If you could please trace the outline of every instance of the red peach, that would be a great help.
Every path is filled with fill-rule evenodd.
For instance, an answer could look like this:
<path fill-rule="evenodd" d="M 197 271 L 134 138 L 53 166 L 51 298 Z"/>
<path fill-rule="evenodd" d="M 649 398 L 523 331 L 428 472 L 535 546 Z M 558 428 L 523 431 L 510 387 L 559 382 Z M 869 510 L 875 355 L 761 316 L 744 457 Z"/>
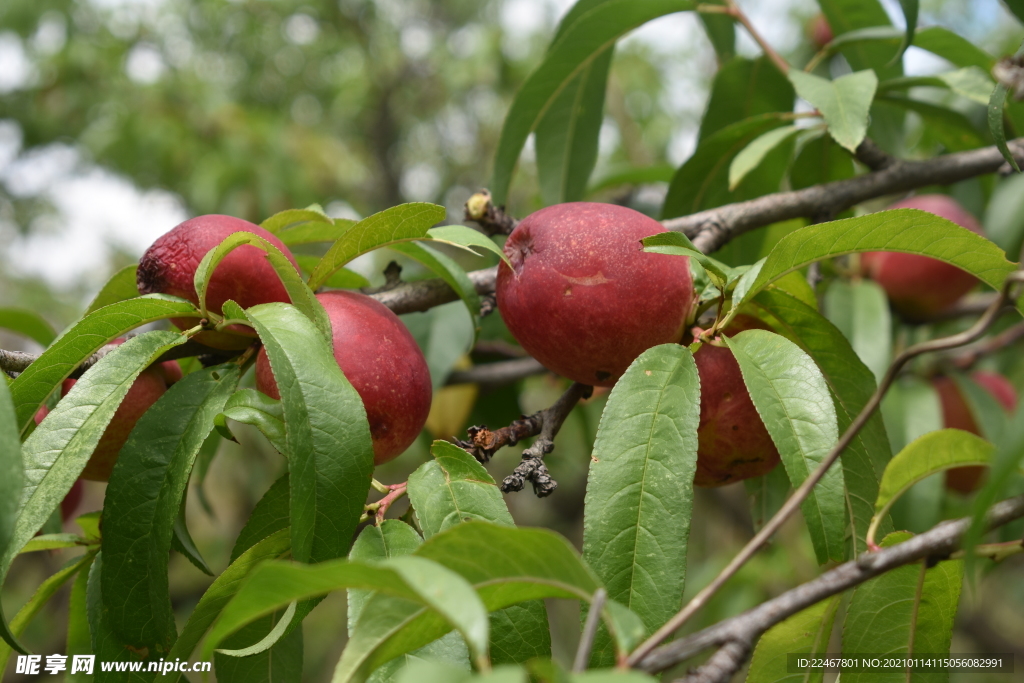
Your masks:
<path fill-rule="evenodd" d="M 297 269 L 296 261 L 288 248 L 277 237 L 256 225 L 242 219 L 221 215 L 204 215 L 185 221 L 158 239 L 141 258 L 137 273 L 138 290 L 142 293 L 164 293 L 184 298 L 198 305 L 199 301 L 194 285 L 195 272 L 204 255 L 233 233 L 246 232 L 257 235 L 280 249 Z M 290 301 L 287 292 L 263 251 L 256 246 L 244 245 L 235 249 L 223 259 L 210 278 L 206 302 L 209 310 L 219 314 L 224 302 L 231 299 L 244 308 L 264 303 Z M 197 336 L 198 341 L 219 348 L 245 348 L 252 339 L 240 338 L 238 334 L 205 332 Z M 195 318 L 178 318 L 171 321 L 180 328 L 186 329 L 196 324 Z M 252 336 L 252 329 L 236 325 L 231 331 Z"/>
<path fill-rule="evenodd" d="M 320 293 L 316 297 L 324 307 L 331 321 L 334 356 L 343 372 L 363 401 L 373 442 L 375 464 L 380 465 L 397 457 L 414 441 L 424 426 L 430 409 L 432 390 L 430 375 L 423 354 L 402 321 L 384 305 L 360 293 L 339 290 Z M 260 350 L 256 363 L 256 383 L 259 390 L 276 399 L 281 398 L 265 348 Z"/>
<path fill-rule="evenodd" d="M 951 306 L 976 285 L 977 279 L 972 275 L 951 264 L 925 256 L 895 252 L 866 252 L 860 255 L 862 271 L 881 285 L 895 308 L 910 319 L 927 318 Z M 984 234 L 977 220 L 954 200 L 946 195 L 933 194 L 912 197 L 891 205 L 889 209 L 908 208 L 924 210 L 951 221 L 979 235 Z"/>
<path fill-rule="evenodd" d="M 701 400 L 698 434 L 697 468 L 694 485 L 704 487 L 714 487 L 765 474 L 780 463 L 780 455 L 756 409 L 745 385 L 739 365 L 730 349 L 704 343 L 694 355 L 700 380 Z M 726 331 L 729 337 L 747 329 L 771 329 L 761 321 L 751 316 L 738 315 Z"/>
<path fill-rule="evenodd" d="M 607 204 L 580 202 L 549 206 L 523 219 L 507 239 L 504 249 L 513 267 L 500 263 L 497 280 L 497 306 L 509 330 L 527 352 L 552 371 L 576 381 L 595 386 L 612 386 L 636 357 L 654 345 L 680 341 L 693 306 L 694 293 L 688 258 L 644 252 L 640 239 L 665 231 L 659 222 L 629 208 Z"/>
<path fill-rule="evenodd" d="M 932 383 L 938 394 L 942 408 L 944 427 L 959 429 L 981 436 L 981 431 L 965 400 L 955 382 L 950 377 L 939 376 L 932 379 Z M 1018 397 L 1015 388 L 1005 377 L 996 373 L 985 371 L 972 372 L 971 378 L 991 394 L 1009 414 L 1016 409 Z M 946 471 L 946 485 L 949 489 L 966 494 L 978 489 L 988 469 L 985 465 L 954 468 Z"/>

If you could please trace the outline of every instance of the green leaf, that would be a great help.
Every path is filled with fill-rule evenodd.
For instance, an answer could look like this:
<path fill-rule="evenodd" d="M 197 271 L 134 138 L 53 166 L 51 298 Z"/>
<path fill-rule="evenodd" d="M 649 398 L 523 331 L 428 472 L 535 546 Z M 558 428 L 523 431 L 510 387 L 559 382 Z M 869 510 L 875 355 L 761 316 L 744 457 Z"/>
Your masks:
<path fill-rule="evenodd" d="M 168 580 L 168 554 L 171 549 L 175 526 L 196 455 L 213 427 L 213 422 L 236 387 L 239 377 L 237 364 L 229 363 L 194 372 L 174 384 L 140 419 L 132 430 L 112 471 L 105 498 L 102 546 L 104 557 L 102 584 L 108 624 L 128 645 L 147 647 L 162 654 L 168 651 L 176 637 Z"/>
<path fill-rule="evenodd" d="M 808 353 L 817 365 L 829 386 L 836 412 L 838 433 L 843 433 L 870 399 L 876 387 L 873 376 L 838 329 L 811 307 L 780 290 L 767 290 L 754 298 L 754 304 L 772 315 L 776 319 L 777 328 Z M 880 475 L 891 455 L 891 449 L 882 417 L 876 413 L 867 422 L 841 456 L 841 461 L 849 521 L 850 556 L 854 557 L 867 549 L 865 538 L 874 510 L 873 505 L 877 495 Z M 883 522 L 882 530 L 889 531 L 888 522 Z"/>
<path fill-rule="evenodd" d="M 610 46 L 595 58 L 568 83 L 549 105 L 547 110 L 536 126 L 537 171 L 543 200 L 546 205 L 582 200 L 586 192 L 587 183 L 597 160 L 599 135 L 603 121 L 606 87 L 615 46 Z"/>
<path fill-rule="evenodd" d="M 668 183 L 676 170 L 673 166 L 666 164 L 660 164 L 643 168 L 629 168 L 613 171 L 596 181 L 587 190 L 587 196 L 592 196 L 604 190 L 624 185 L 639 185 L 655 183 Z"/>
<path fill-rule="evenodd" d="M 5 379 L 0 378 L 0 548 L 7 548 L 13 534 L 19 506 L 19 500 L 25 477 L 18 425 L 8 385 Z"/>
<path fill-rule="evenodd" d="M 701 12 L 699 15 L 707 36 L 715 50 L 720 67 L 736 56 L 735 39 L 735 28 L 733 18 L 724 14 L 718 13 Z M 722 5 L 721 0 L 708 3 Z"/>
<path fill-rule="evenodd" d="M 530 679 L 525 670 L 518 666 L 497 666 L 489 672 L 477 674 L 441 663 L 425 661 L 416 661 L 396 679 L 396 683 L 527 683 Z"/>
<path fill-rule="evenodd" d="M 1001 154 L 1016 172 L 1021 172 L 1016 160 L 1010 152 L 1007 146 L 1004 122 L 1004 111 L 1006 103 L 1007 88 L 1004 84 L 1000 83 L 995 86 L 988 103 L 987 118 L 990 132 Z"/>
<path fill-rule="evenodd" d="M 0 556 L 0 586 L 6 577 L 12 561 L 20 549 L 35 535 L 71 488 L 83 469 L 119 405 L 141 371 L 167 350 L 184 342 L 186 337 L 171 332 L 155 331 L 137 336 L 116 347 L 92 367 L 54 408 L 43 423 L 29 436 L 22 446 L 22 457 L 25 468 L 25 480 L 19 496 L 18 514 L 13 535 Z M 24 651 L 7 629 L 5 620 L 0 619 L 0 633 L 8 643 L 20 652 Z"/>
<path fill-rule="evenodd" d="M 185 514 L 185 509 L 187 501 L 187 495 L 183 495 L 178 513 L 174 520 L 172 528 L 172 549 L 183 555 L 198 569 L 210 577 L 215 575 L 197 547 L 188 530 Z"/>
<path fill-rule="evenodd" d="M 736 197 L 728 191 L 728 170 L 732 159 L 752 141 L 763 133 L 786 124 L 789 118 L 781 114 L 763 114 L 724 127 L 701 141 L 694 153 L 678 170 L 671 180 L 662 211 L 662 218 L 669 218 L 688 214 L 734 201 Z M 763 179 L 755 172 L 749 176 L 739 189 L 743 197 L 772 191 L 771 183 Z M 757 186 L 748 193 L 747 185 L 752 183 Z M 779 150 L 786 151 L 784 146 Z"/>
<path fill-rule="evenodd" d="M 784 468 L 777 467 L 764 475 L 744 480 L 745 489 L 749 497 L 752 524 L 755 530 L 760 530 L 769 519 L 777 513 L 788 497 L 791 489 L 789 480 Z"/>
<path fill-rule="evenodd" d="M 290 505 L 289 498 L 290 476 L 286 473 L 274 482 L 256 505 L 239 535 L 231 552 L 230 561 L 233 562 L 249 549 L 264 539 L 288 527 Z"/>
<path fill-rule="evenodd" d="M 876 27 L 891 27 L 891 20 L 879 0 L 819 0 L 819 4 L 836 36 L 841 37 L 848 32 Z M 893 63 L 891 54 L 885 51 L 878 50 L 876 46 L 854 43 L 844 46 L 842 52 L 854 70 L 873 68 L 886 78 L 901 72 L 900 62 Z M 896 40 L 903 39 L 904 31 L 896 31 Z"/>
<path fill-rule="evenodd" d="M 247 245 L 266 251 L 266 257 L 286 290 L 292 304 L 306 315 L 317 327 L 329 342 L 332 338 L 329 318 L 309 287 L 305 284 L 294 266 L 276 246 L 253 233 L 237 232 L 228 236 L 216 247 L 207 252 L 197 267 L 194 278 L 195 289 L 199 298 L 199 307 L 203 317 L 207 316 L 206 296 L 209 283 L 216 269 L 227 255 L 240 246 Z M 225 312 L 230 318 L 234 316 Z"/>
<path fill-rule="evenodd" d="M 852 156 L 827 134 L 810 140 L 806 140 L 798 152 L 790 170 L 790 183 L 793 189 L 801 189 L 822 183 L 850 178 L 856 174 Z"/>
<path fill-rule="evenodd" d="M 0 327 L 32 339 L 44 347 L 48 346 L 54 339 L 56 335 L 51 325 L 37 313 L 26 309 L 18 308 L 0 308 Z"/>
<path fill-rule="evenodd" d="M 346 268 L 339 268 L 336 272 L 329 277 L 322 285 L 326 287 L 344 289 L 356 289 L 370 286 L 369 281 L 362 275 Z M 294 256 L 301 270 L 306 273 L 312 273 L 320 261 L 319 257 L 298 254 Z"/>
<path fill-rule="evenodd" d="M 825 311 L 828 318 L 847 338 L 860 359 L 872 372 L 877 382 L 881 380 L 888 368 L 891 358 L 891 317 L 886 292 L 876 283 L 869 280 L 845 281 L 836 279 L 825 293 Z"/>
<path fill-rule="evenodd" d="M 484 255 L 481 250 L 490 252 L 497 255 L 511 267 L 511 263 L 508 257 L 501 248 L 488 236 L 474 229 L 464 225 L 455 224 L 432 228 L 427 231 L 427 237 L 431 240 L 456 246 L 478 255 Z"/>
<path fill-rule="evenodd" d="M 973 434 L 958 429 L 944 429 L 924 435 L 912 442 L 892 458 L 883 475 L 875 505 L 875 521 L 885 515 L 896 500 L 913 485 L 931 475 L 956 467 L 974 465 L 988 465 L 991 461 L 994 448 L 990 443 Z"/>
<path fill-rule="evenodd" d="M 919 6 L 918 0 L 899 0 L 900 5 L 904 15 L 906 27 L 906 35 L 899 51 L 892 59 L 893 63 L 901 59 L 906 49 L 910 46 L 914 44 L 914 37 L 918 22 Z"/>
<path fill-rule="evenodd" d="M 959 67 L 975 66 L 981 68 L 985 73 L 989 73 L 996 60 L 992 55 L 962 36 L 946 28 L 939 26 L 933 26 L 918 31 L 915 36 L 914 44 L 919 47 L 947 60 Z"/>
<path fill-rule="evenodd" d="M 260 223 L 260 227 L 273 234 L 277 235 L 285 229 L 314 224 L 333 224 L 332 220 L 321 210 L 307 208 L 305 209 L 290 209 L 279 212 L 269 217 Z"/>
<path fill-rule="evenodd" d="M 480 299 L 474 285 L 462 267 L 453 259 L 441 252 L 425 245 L 413 242 L 391 244 L 390 248 L 418 261 L 440 277 L 457 293 L 465 305 L 472 322 L 474 333 L 474 340 L 479 333 L 480 327 Z"/>
<path fill-rule="evenodd" d="M 755 59 L 735 57 L 724 63 L 715 74 L 705 112 L 700 124 L 698 139 L 699 144 L 721 129 L 747 119 L 772 112 L 792 112 L 796 95 L 789 81 L 767 57 L 762 56 Z M 734 33 L 733 20 L 730 16 L 727 20 L 730 32 Z M 701 19 L 713 16 L 701 12 Z"/>
<path fill-rule="evenodd" d="M 969 66 L 961 69 L 929 76 L 905 77 L 890 79 L 879 84 L 878 91 L 881 93 L 893 90 L 901 90 L 913 87 L 929 86 L 945 88 L 961 96 L 981 104 L 988 105 L 994 85 L 990 76 L 982 68 L 975 66 Z"/>
<path fill-rule="evenodd" d="M 142 663 L 142 672 L 120 671 L 104 672 L 98 662 L 142 662 L 155 661 L 159 658 L 129 647 L 120 640 L 107 621 L 107 611 L 104 606 L 101 583 L 103 554 L 99 552 L 91 565 L 87 587 L 87 613 L 92 642 L 91 651 L 96 657 L 93 680 L 97 683 L 149 683 L 155 679 L 155 672 L 144 672 L 148 664 Z"/>
<path fill-rule="evenodd" d="M 267 650 L 243 657 L 229 656 L 219 652 L 214 654 L 214 665 L 218 683 L 299 683 L 302 679 L 303 651 L 304 646 L 302 629 L 296 628 L 284 635 Z M 275 615 L 271 615 L 244 628 L 225 641 L 225 647 L 234 647 L 257 641 L 281 623 L 282 617 L 275 623 Z"/>
<path fill-rule="evenodd" d="M 969 411 L 980 431 L 980 436 L 989 442 L 995 444 L 1000 443 L 1007 426 L 1008 418 L 1007 411 L 995 397 L 968 375 L 952 371 L 949 375 L 954 382 L 965 402 Z"/>
<path fill-rule="evenodd" d="M 749 300 L 765 286 L 783 275 L 825 258 L 867 251 L 893 251 L 925 255 L 947 262 L 971 273 L 993 288 L 1000 289 L 1007 275 L 1015 269 L 1015 265 L 1007 260 L 1004 253 L 990 241 L 956 224 L 927 212 L 911 209 L 895 209 L 847 219 L 807 226 L 784 237 L 775 247 L 743 296 L 743 301 Z"/>
<path fill-rule="evenodd" d="M 25 545 L 18 554 L 22 554 L 39 551 L 77 547 L 92 544 L 89 540 L 75 534 L 69 533 L 60 533 L 56 534 L 48 534 L 36 536 Z M 12 501 L 17 503 L 17 494 L 15 494 Z M 20 494 L 20 486 L 17 493 Z"/>
<path fill-rule="evenodd" d="M 89 557 L 88 562 L 82 566 L 76 575 L 70 591 L 68 617 L 67 637 L 65 654 L 69 657 L 69 661 L 73 661 L 74 655 L 88 655 L 92 653 L 91 633 L 88 620 L 87 605 L 87 585 L 93 557 Z M 91 676 L 81 671 L 72 674 L 70 666 L 64 680 L 68 683 L 91 683 Z"/>
<path fill-rule="evenodd" d="M 346 555 L 368 492 L 373 465 L 373 450 L 367 418 L 359 395 L 341 372 L 330 346 L 312 323 L 295 307 L 280 302 L 252 307 L 246 313 L 264 344 L 281 397 L 286 427 L 285 442 L 289 463 L 292 545 L 292 556 L 299 561 L 318 561 Z"/>
<path fill-rule="evenodd" d="M 990 141 L 982 137 L 972 120 L 952 107 L 894 94 L 881 94 L 876 97 L 876 105 L 891 105 L 917 114 L 923 121 L 927 133 L 933 136 L 949 151 L 965 151 L 990 144 Z M 882 106 L 876 106 L 876 112 L 881 110 Z"/>
<path fill-rule="evenodd" d="M 456 526 L 427 540 L 415 554 L 436 561 L 461 575 L 473 584 L 489 610 L 500 609 L 519 602 L 547 597 L 559 597 L 589 600 L 597 586 L 595 579 L 565 540 L 550 532 L 538 529 L 516 529 L 479 522 L 468 522 Z M 362 617 L 335 671 L 335 681 L 357 680 L 367 671 L 375 669 L 378 665 L 435 639 L 448 630 L 440 617 L 409 602 L 378 594 L 365 606 Z M 643 636 L 644 631 L 638 617 L 619 603 L 609 600 L 602 615 L 616 638 L 620 652 L 631 650 Z"/>
<path fill-rule="evenodd" d="M 795 344 L 781 336 L 764 330 L 747 330 L 726 341 L 738 361 L 746 385 L 758 413 L 773 439 L 793 486 L 798 487 L 820 464 L 838 438 L 837 417 L 828 386 L 813 359 Z M 801 506 L 819 563 L 831 560 L 841 561 L 845 559 L 846 500 L 843 473 L 841 467 L 831 467 Z"/>
<path fill-rule="evenodd" d="M 370 525 L 363 528 L 353 545 L 348 559 L 359 562 L 369 562 L 410 555 L 422 544 L 423 540 L 413 527 L 399 520 L 387 519 L 379 525 Z M 348 609 L 347 613 L 348 629 L 350 636 L 366 601 L 375 593 L 368 590 L 355 588 L 348 590 Z"/>
<path fill-rule="evenodd" d="M 826 121 L 830 135 L 843 147 L 853 152 L 866 135 L 870 108 L 879 81 L 874 71 L 866 70 L 844 75 L 832 81 L 797 70 L 790 70 L 788 76 L 799 96 L 817 108 Z"/>
<path fill-rule="evenodd" d="M 724 292 L 730 279 L 731 268 L 701 253 L 684 234 L 676 232 L 663 232 L 641 239 L 645 251 L 655 253 L 688 256 L 697 261 L 703 267 L 712 283 L 715 287 Z"/>
<path fill-rule="evenodd" d="M 266 560 L 280 558 L 290 550 L 290 533 L 287 528 L 283 528 L 258 541 L 234 558 L 229 566 L 214 581 L 200 599 L 166 659 L 188 659 L 204 635 L 228 602 L 233 598 L 252 569 Z"/>
<path fill-rule="evenodd" d="M 500 491 L 492 477 L 476 459 L 465 451 L 445 441 L 435 441 L 430 448 L 434 460 L 423 464 L 408 479 L 408 494 L 425 537 L 428 538 L 470 519 L 477 519 L 514 527 L 512 518 L 506 507 Z"/>
<path fill-rule="evenodd" d="M 946 560 L 927 570 L 927 562 L 911 564 L 892 570 L 857 587 L 850 601 L 843 630 L 842 651 L 852 653 L 882 653 L 897 656 L 925 653 L 941 656 L 950 652 L 953 622 L 959 600 L 963 575 L 963 560 Z M 876 671 L 859 673 L 845 670 L 841 673 L 843 683 L 872 683 L 908 680 L 904 670 L 891 671 L 884 677 Z M 909 532 L 893 532 L 881 543 L 884 548 L 912 538 Z M 945 679 L 946 672 L 937 672 L 935 680 Z"/>
<path fill-rule="evenodd" d="M 1024 22 L 1024 1 L 1020 0 L 1005 0 L 1005 4 L 1010 11 L 1016 16 L 1018 20 Z"/>
<path fill-rule="evenodd" d="M 87 315 L 105 306 L 138 297 L 139 293 L 137 285 L 137 265 L 131 265 L 123 268 L 115 273 L 101 289 L 89 305 L 85 313 Z"/>
<path fill-rule="evenodd" d="M 680 607 L 684 584 L 689 530 L 693 505 L 693 485 L 697 455 L 697 430 L 700 408 L 700 383 L 692 354 L 687 348 L 673 343 L 650 348 L 638 357 L 614 386 L 600 420 L 592 455 L 586 494 L 583 557 L 607 586 L 608 596 L 633 610 L 651 633 L 665 623 Z M 593 660 L 603 665 L 615 664 L 606 632 L 595 643 Z"/>
<path fill-rule="evenodd" d="M 771 130 L 757 137 L 733 158 L 729 168 L 729 191 L 734 191 L 746 176 L 760 164 L 771 151 L 786 142 L 791 140 L 804 129 L 793 125 Z"/>
<path fill-rule="evenodd" d="M 567 24 L 563 34 L 550 49 L 542 62 L 520 87 L 505 118 L 496 154 L 494 172 L 490 186 L 496 206 L 506 203 L 513 170 L 528 136 L 536 127 L 558 97 L 575 78 L 596 61 L 625 33 L 663 15 L 693 9 L 694 3 L 689 0 L 650 0 L 641 4 L 628 0 L 606 0 L 599 3 L 589 2 Z"/>
<path fill-rule="evenodd" d="M 45 607 L 56 592 L 69 580 L 85 568 L 86 572 L 96 553 L 95 549 L 80 557 L 76 557 L 69 561 L 60 569 L 44 581 L 30 598 L 19 610 L 10 623 L 10 630 L 16 637 L 22 635 L 33 618 Z M 5 670 L 13 649 L 5 642 L 1 642 L 0 647 L 0 671 Z"/>
<path fill-rule="evenodd" d="M 409 203 L 393 207 L 372 215 L 358 222 L 337 239 L 314 270 L 309 279 L 309 286 L 313 291 L 322 286 L 333 273 L 355 258 L 374 249 L 395 242 L 422 239 L 430 228 L 445 218 L 445 208 L 429 203 Z"/>
<path fill-rule="evenodd" d="M 823 670 L 810 670 L 799 672 L 800 676 L 795 676 L 788 668 L 788 653 L 809 653 L 813 656 L 824 656 L 827 652 L 833 625 L 841 597 L 837 596 L 814 604 L 777 624 L 763 634 L 758 640 L 746 678 L 747 683 L 780 683 L 798 680 L 807 683 L 820 683 L 823 679 Z"/>
<path fill-rule="evenodd" d="M 280 453 L 287 455 L 286 432 L 284 418 L 285 414 L 281 402 L 270 397 L 254 389 L 240 389 L 231 396 L 226 403 L 221 414 L 215 420 L 215 425 L 225 438 L 233 438 L 226 424 L 226 418 L 257 427 Z"/>
<path fill-rule="evenodd" d="M 506 526 L 514 526 L 513 520 L 493 479 L 477 460 L 463 450 L 445 441 L 435 441 L 430 450 L 435 459 L 421 466 L 409 478 L 408 494 L 422 532 L 428 538 L 464 521 L 476 519 Z M 492 660 L 496 662 L 526 661 L 529 657 L 550 655 L 550 637 L 546 610 L 542 602 L 535 601 L 512 606 L 491 615 L 491 639 Z"/>
<path fill-rule="evenodd" d="M 286 246 L 290 246 L 323 242 L 334 242 L 351 229 L 358 221 L 350 219 L 337 218 L 327 222 L 316 222 L 302 223 L 282 229 L 276 235 Z"/>
<path fill-rule="evenodd" d="M 198 316 L 198 311 L 190 302 L 164 295 L 149 295 L 110 305 L 90 313 L 63 334 L 35 361 L 11 383 L 10 388 L 20 429 L 24 433 L 36 411 L 54 389 L 83 361 L 111 340 L 137 327 L 158 320 L 174 317 Z"/>

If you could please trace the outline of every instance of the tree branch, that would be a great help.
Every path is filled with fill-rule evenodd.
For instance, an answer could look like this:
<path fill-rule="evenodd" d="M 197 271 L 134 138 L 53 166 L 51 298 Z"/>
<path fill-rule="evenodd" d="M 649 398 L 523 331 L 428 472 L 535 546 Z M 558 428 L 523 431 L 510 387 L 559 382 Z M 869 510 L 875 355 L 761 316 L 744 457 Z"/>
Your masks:
<path fill-rule="evenodd" d="M 197 356 L 209 357 L 214 363 L 227 361 L 241 354 L 244 350 L 225 351 L 211 348 L 193 340 L 189 340 L 163 353 L 154 363 Z M 39 358 L 39 354 L 33 354 L 17 351 L 8 351 L 0 349 L 0 369 L 9 374 L 15 375 L 24 371 L 33 362 Z M 68 377 L 75 379 L 80 378 L 85 372 L 116 347 L 116 344 L 107 344 L 76 367 Z"/>
<path fill-rule="evenodd" d="M 442 304 L 457 300 L 459 296 L 442 279 L 431 279 L 401 284 L 385 292 L 378 292 L 371 296 L 399 315 L 407 313 L 425 311 Z M 468 272 L 468 276 L 479 294 L 486 295 L 494 292 L 497 272 L 497 267 Z"/>
<path fill-rule="evenodd" d="M 690 683 L 697 681 L 718 682 L 727 681 L 743 662 L 761 633 L 796 613 L 821 601 L 898 567 L 922 560 L 944 560 L 958 549 L 960 540 L 971 524 L 971 518 L 944 521 L 931 529 L 900 544 L 862 555 L 835 568 L 810 581 L 743 613 L 656 649 L 634 663 L 634 667 L 650 673 L 656 673 L 672 667 L 710 647 L 731 645 L 733 654 L 742 652 L 741 656 L 728 658 L 733 668 L 718 666 L 714 676 L 699 677 L 718 657 L 681 680 Z M 1000 502 L 991 508 L 987 516 L 989 529 L 999 527 L 1024 516 L 1024 495 Z"/>
<path fill-rule="evenodd" d="M 867 200 L 932 185 L 946 185 L 977 176 L 997 172 L 1005 161 L 995 145 L 920 161 L 894 160 L 882 169 L 848 179 L 788 192 L 781 192 L 663 221 L 665 228 L 686 234 L 703 253 L 712 253 L 731 240 L 751 230 L 783 220 L 804 217 L 813 217 L 830 212 L 834 214 Z M 1024 163 L 1024 137 L 1007 143 L 1011 152 L 1018 161 Z"/>
<path fill-rule="evenodd" d="M 500 386 L 514 382 L 529 376 L 540 374 L 548 371 L 538 361 L 531 357 L 525 357 L 512 360 L 495 362 L 476 366 L 467 370 L 457 370 L 452 372 L 446 381 L 446 385 L 469 384 L 478 384 L 486 386 Z"/>
<path fill-rule="evenodd" d="M 873 395 L 820 464 L 784 503 L 778 511 L 714 579 L 674 616 L 629 656 L 628 663 L 634 665 L 645 658 L 662 642 L 668 638 L 706 604 L 709 599 L 748 561 L 762 548 L 771 537 L 796 510 L 869 420 L 903 366 L 912 359 L 923 354 L 963 346 L 981 337 L 997 318 L 1001 309 L 1018 283 L 1024 281 L 1024 271 L 1018 270 L 1008 276 L 998 298 L 990 306 L 982 317 L 968 330 L 951 336 L 922 342 L 905 350 L 893 361 Z"/>
<path fill-rule="evenodd" d="M 484 189 L 471 196 L 465 205 L 464 219 L 477 223 L 489 237 L 500 234 L 509 236 L 518 223 L 518 220 L 506 213 L 503 207 L 496 207 L 492 202 L 492 196 L 488 190 Z"/>

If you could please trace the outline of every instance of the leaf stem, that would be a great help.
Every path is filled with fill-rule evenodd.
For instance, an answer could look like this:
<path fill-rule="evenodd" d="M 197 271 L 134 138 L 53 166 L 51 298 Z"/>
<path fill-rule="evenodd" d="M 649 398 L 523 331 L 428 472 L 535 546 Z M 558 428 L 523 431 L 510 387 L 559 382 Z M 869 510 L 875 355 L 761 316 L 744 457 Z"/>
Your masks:
<path fill-rule="evenodd" d="M 747 16 L 736 3 L 735 0 L 726 0 L 726 13 L 733 17 L 742 25 L 757 44 L 761 47 L 765 54 L 779 70 L 784 76 L 787 75 L 791 67 L 782 56 L 777 53 L 773 48 L 753 25 Z"/>
<path fill-rule="evenodd" d="M 607 598 L 607 591 L 603 588 L 599 588 L 593 595 L 574 661 L 572 672 L 577 673 L 585 671 L 588 663 L 600 621 L 600 617 Z"/>

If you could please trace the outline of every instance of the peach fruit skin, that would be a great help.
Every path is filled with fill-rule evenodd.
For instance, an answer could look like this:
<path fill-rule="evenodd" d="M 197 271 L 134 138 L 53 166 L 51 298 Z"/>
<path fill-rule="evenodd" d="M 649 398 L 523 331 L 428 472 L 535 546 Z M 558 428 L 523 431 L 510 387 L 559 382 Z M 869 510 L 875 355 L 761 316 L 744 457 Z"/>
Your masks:
<path fill-rule="evenodd" d="M 373 299 L 360 293 L 339 290 L 320 293 L 317 298 L 324 307 L 331 321 L 334 356 L 345 375 L 361 397 L 366 411 L 373 443 L 375 466 L 390 461 L 405 451 L 421 432 L 429 413 L 432 395 L 431 379 L 425 359 L 415 340 L 401 321 L 390 309 Z M 258 390 L 278 400 L 280 396 L 266 349 L 261 349 L 256 360 L 256 382 Z"/>
<path fill-rule="evenodd" d="M 704 343 L 694 355 L 701 385 L 701 401 L 698 434 L 697 466 L 694 485 L 704 487 L 716 487 L 765 474 L 780 463 L 780 455 L 756 409 L 745 385 L 739 365 L 730 349 Z M 739 315 L 725 331 L 729 337 L 747 329 L 771 329 L 766 325 L 752 316 Z"/>
<path fill-rule="evenodd" d="M 202 258 L 232 233 L 245 232 L 257 235 L 280 249 L 297 270 L 296 261 L 288 248 L 274 235 L 254 224 L 235 217 L 214 214 L 201 216 L 185 221 L 156 240 L 141 258 L 137 273 L 137 283 L 140 294 L 162 293 L 180 297 L 199 305 L 194 285 L 195 272 Z M 243 308 L 270 302 L 289 302 L 289 296 L 263 250 L 251 245 L 243 245 L 236 248 L 223 259 L 210 278 L 206 302 L 209 310 L 219 313 L 224 302 L 231 298 Z M 248 346 L 248 339 L 232 345 L 227 334 L 203 333 L 198 340 L 213 346 Z M 195 324 L 195 318 L 178 318 L 171 321 L 180 328 L 185 329 Z"/>
<path fill-rule="evenodd" d="M 182 378 L 182 373 L 178 362 L 172 360 L 153 365 L 143 370 L 130 388 L 112 418 L 80 476 L 81 479 L 106 482 L 132 429 L 141 417 L 166 391 L 169 386 Z M 48 414 L 50 409 L 42 405 L 33 418 L 38 426 Z M 66 396 L 78 380 L 69 378 L 62 383 L 61 396 Z M 109 343 L 118 345 L 124 342 L 125 338 L 118 338 Z"/>
<path fill-rule="evenodd" d="M 977 279 L 972 275 L 951 264 L 925 256 L 895 252 L 866 252 L 861 255 L 861 270 L 883 287 L 894 307 L 901 313 L 913 319 L 927 318 L 951 306 L 976 285 Z M 946 195 L 920 195 L 892 204 L 889 209 L 908 208 L 924 210 L 951 221 L 979 235 L 984 234 L 977 220 L 954 200 Z"/>
<path fill-rule="evenodd" d="M 539 210 L 520 222 L 503 247 L 513 266 L 499 264 L 496 292 L 498 308 L 509 330 L 524 349 L 549 369 L 572 380 L 595 386 L 612 386 L 636 357 L 654 345 L 680 341 L 695 299 L 688 257 L 644 253 L 640 239 L 666 231 L 658 222 L 632 209 L 608 204 L 580 202 L 555 205 Z"/>
<path fill-rule="evenodd" d="M 932 383 L 939 395 L 945 427 L 964 430 L 980 436 L 981 432 L 966 402 L 954 381 L 950 377 L 940 376 L 933 379 Z M 970 377 L 991 394 L 1003 407 L 1009 413 L 1016 409 L 1018 397 L 1014 386 L 1002 375 L 986 371 L 975 371 Z M 988 468 L 984 466 L 969 466 L 950 469 L 946 473 L 946 488 L 966 494 L 970 493 L 979 487 Z"/>

